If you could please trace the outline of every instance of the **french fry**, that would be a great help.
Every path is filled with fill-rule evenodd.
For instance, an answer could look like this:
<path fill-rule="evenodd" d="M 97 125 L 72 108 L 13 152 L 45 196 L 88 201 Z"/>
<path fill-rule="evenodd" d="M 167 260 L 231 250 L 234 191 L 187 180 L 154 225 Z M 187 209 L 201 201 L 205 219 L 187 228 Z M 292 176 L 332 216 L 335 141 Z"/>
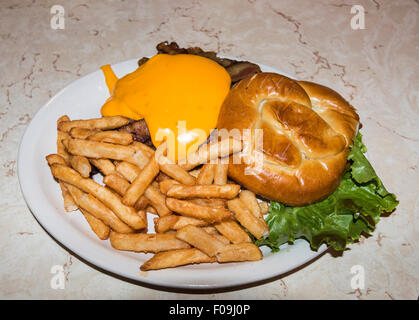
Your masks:
<path fill-rule="evenodd" d="M 58 129 L 65 132 L 69 132 L 72 128 L 79 127 L 77 128 L 93 129 L 106 130 L 115 129 L 123 126 L 129 123 L 130 121 L 129 119 L 121 116 L 114 116 L 110 117 L 105 117 L 94 119 L 83 120 L 63 121 L 58 124 Z"/>
<path fill-rule="evenodd" d="M 176 238 L 181 240 L 200 250 L 206 254 L 211 257 L 215 256 L 221 249 L 224 245 L 223 243 L 213 236 L 200 228 L 192 225 L 188 225 L 178 230 L 176 234 Z"/>
<path fill-rule="evenodd" d="M 252 213 L 254 215 L 258 218 L 263 220 L 263 216 L 261 212 L 261 210 L 255 195 L 254 193 L 248 190 L 242 190 L 240 193 L 239 197 L 240 199 Z"/>
<path fill-rule="evenodd" d="M 135 179 L 140 173 L 141 171 L 138 167 L 131 163 L 124 161 L 120 161 L 116 166 L 116 171 L 124 177 L 130 182 L 132 183 Z"/>
<path fill-rule="evenodd" d="M 207 255 L 201 251 L 195 248 L 188 249 L 184 249 L 172 250 L 164 252 L 160 252 L 156 254 L 150 259 L 143 264 L 140 268 L 143 271 L 153 270 L 176 267 L 191 264 L 207 263 L 211 263 L 216 262 L 216 259 Z"/>
<path fill-rule="evenodd" d="M 64 207 L 65 211 L 68 212 L 76 211 L 78 208 L 78 207 L 67 188 L 60 180 L 59 184 L 61 189 L 63 199 Z"/>
<path fill-rule="evenodd" d="M 92 158 L 88 160 L 92 163 L 90 164 L 94 165 L 104 176 L 108 175 L 117 173 L 116 172 L 116 169 L 114 164 L 113 164 L 111 160 L 107 159 L 92 159 Z"/>
<path fill-rule="evenodd" d="M 135 229 L 141 229 L 147 227 L 147 222 L 142 219 L 132 207 L 126 206 L 122 203 L 121 198 L 105 187 L 88 178 L 83 178 L 77 171 L 65 166 L 57 164 L 54 164 L 50 167 L 54 177 L 63 181 L 71 184 L 79 188 L 83 191 L 91 194 L 101 201 L 115 213 L 119 218 L 130 226 Z"/>
<path fill-rule="evenodd" d="M 201 169 L 197 179 L 196 183 L 200 185 L 208 185 L 212 184 L 214 179 L 216 166 L 215 164 L 204 164 Z"/>
<path fill-rule="evenodd" d="M 215 222 L 219 222 L 230 218 L 233 216 L 229 210 L 222 208 L 216 208 L 204 206 L 194 203 L 190 201 L 180 200 L 173 198 L 166 198 L 166 204 L 169 209 L 182 215 L 204 220 L 212 223 Z"/>
<path fill-rule="evenodd" d="M 146 211 L 153 214 L 157 214 L 157 210 L 153 207 L 150 205 L 149 204 L 146 208 Z"/>
<path fill-rule="evenodd" d="M 58 154 L 50 154 L 45 157 L 48 164 L 50 166 L 54 164 L 66 165 L 65 159 L 60 155 Z"/>
<path fill-rule="evenodd" d="M 173 185 L 167 192 L 167 196 L 170 197 L 186 199 L 195 198 L 214 198 L 233 199 L 239 193 L 240 189 L 240 185 L 235 184 L 217 185 L 198 185 L 190 186 L 184 185 L 178 184 L 180 185 Z"/>
<path fill-rule="evenodd" d="M 254 236 L 258 239 L 264 236 L 268 236 L 269 230 L 265 223 L 264 223 L 259 219 L 253 215 L 243 202 L 238 198 L 227 201 L 228 208 L 234 213 L 234 217 L 238 220 L 240 224 L 244 227 Z"/>
<path fill-rule="evenodd" d="M 155 229 L 157 233 L 164 233 L 170 230 L 178 230 L 188 225 L 201 226 L 207 226 L 209 223 L 203 220 L 198 219 L 184 216 L 180 216 L 172 214 L 167 215 L 154 219 Z"/>
<path fill-rule="evenodd" d="M 213 160 L 219 157 L 225 157 L 242 150 L 242 145 L 241 141 L 231 138 L 223 139 L 223 140 L 204 145 L 195 152 L 188 155 L 186 163 L 182 163 L 181 165 L 184 169 L 188 171 L 203 163 L 209 163 Z"/>
<path fill-rule="evenodd" d="M 101 132 L 100 130 L 92 129 L 88 129 L 84 128 L 74 127 L 69 132 L 69 133 L 72 138 L 79 139 L 86 139 L 90 136 L 99 132 Z"/>
<path fill-rule="evenodd" d="M 159 183 L 165 180 L 174 180 L 162 172 L 160 171 L 155 180 Z"/>
<path fill-rule="evenodd" d="M 269 210 L 269 206 L 268 202 L 264 201 L 260 202 L 259 205 L 261 210 L 261 214 L 263 215 L 267 214 Z"/>
<path fill-rule="evenodd" d="M 104 175 L 103 182 L 104 184 L 116 192 L 121 196 L 123 196 L 129 188 L 130 184 L 127 180 L 116 174 L 110 174 L 105 176 Z"/>
<path fill-rule="evenodd" d="M 228 220 L 221 222 L 214 225 L 217 231 L 225 237 L 234 244 L 246 242 L 251 242 L 251 238 L 249 236 L 235 221 L 231 220 Z"/>
<path fill-rule="evenodd" d="M 71 156 L 70 161 L 71 167 L 75 170 L 80 173 L 82 177 L 86 178 L 90 176 L 91 168 L 90 162 L 89 161 L 86 157 L 82 156 Z"/>
<path fill-rule="evenodd" d="M 157 252 L 178 249 L 191 248 L 187 243 L 176 238 L 176 234 L 146 234 L 142 233 L 122 234 L 112 231 L 110 235 L 110 242 L 113 248 L 119 250 L 139 252 L 145 252 L 143 253 L 151 252 L 155 253 Z"/>
<path fill-rule="evenodd" d="M 152 185 L 149 185 L 144 192 L 145 197 L 150 203 L 160 217 L 162 217 L 170 214 L 171 210 L 167 207 L 166 203 L 166 198 L 159 190 L 159 189 Z"/>
<path fill-rule="evenodd" d="M 69 212 L 75 211 L 79 208 L 78 207 L 67 188 L 61 181 L 58 181 L 62 194 L 65 212 Z M 66 161 L 65 160 L 61 155 L 57 154 L 51 154 L 45 157 L 49 166 L 56 164 L 66 165 Z"/>
<path fill-rule="evenodd" d="M 151 157 L 149 162 L 147 165 L 134 180 L 126 192 L 122 200 L 124 204 L 129 206 L 133 206 L 138 199 L 143 195 L 145 190 L 157 175 L 159 171 L 159 167 L 154 157 Z"/>
<path fill-rule="evenodd" d="M 67 143 L 67 148 L 68 152 L 74 155 L 84 156 L 88 158 L 100 159 L 104 158 L 116 160 L 124 160 L 129 159 L 131 162 L 136 152 L 134 149 L 128 146 L 118 145 L 110 143 L 93 141 L 88 140 L 74 139 L 69 139 L 62 142 L 66 145 Z"/>
<path fill-rule="evenodd" d="M 159 187 L 160 191 L 164 194 L 168 193 L 167 192 L 173 185 L 178 184 L 179 184 L 179 182 L 173 179 L 167 179 L 160 182 L 159 183 Z"/>
<path fill-rule="evenodd" d="M 142 151 L 143 154 L 149 158 L 155 154 L 155 150 L 148 146 L 142 143 L 137 141 L 133 141 L 130 145 L 132 147 L 138 152 L 138 151 Z"/>
<path fill-rule="evenodd" d="M 108 239 L 110 232 L 110 228 L 100 220 L 85 210 L 84 209 L 80 209 L 80 210 L 86 219 L 88 223 L 93 231 L 101 240 L 105 240 Z"/>
<path fill-rule="evenodd" d="M 185 170 L 181 167 L 175 163 L 172 163 L 168 158 L 164 156 L 160 156 L 158 160 L 157 160 L 161 171 L 170 177 L 183 184 L 188 185 L 194 185 L 196 181 L 196 179 L 192 176 Z"/>
<path fill-rule="evenodd" d="M 218 185 L 222 185 L 227 184 L 227 178 L 228 168 L 228 164 L 224 164 L 220 163 L 216 165 L 214 177 L 214 184 Z"/>
<path fill-rule="evenodd" d="M 134 230 L 118 218 L 114 213 L 114 212 L 107 207 L 100 201 L 91 195 L 84 192 L 78 188 L 70 184 L 65 183 L 65 185 L 68 189 L 78 206 L 91 214 L 116 231 L 122 233 L 130 233 L 134 232 Z"/>
<path fill-rule="evenodd" d="M 219 233 L 216 228 L 212 225 L 209 225 L 207 226 L 200 228 L 209 234 L 212 235 L 220 234 Z"/>
<path fill-rule="evenodd" d="M 134 206 L 135 209 L 138 210 L 144 210 L 149 206 L 150 202 L 145 196 L 141 196 L 137 201 Z"/>
<path fill-rule="evenodd" d="M 190 170 L 189 173 L 191 175 L 196 178 L 198 178 L 198 177 L 200 173 L 201 168 L 197 168 L 197 169 Z"/>
<path fill-rule="evenodd" d="M 68 121 L 70 121 L 70 118 L 66 115 L 60 117 L 57 121 L 57 153 L 63 157 L 67 163 L 68 163 L 70 159 L 70 155 L 67 151 L 63 143 L 62 144 L 62 140 L 66 139 L 70 138 L 69 137 L 68 133 L 60 131 L 58 128 L 61 122 Z"/>
<path fill-rule="evenodd" d="M 226 200 L 224 199 L 213 198 L 209 199 L 203 198 L 193 198 L 195 199 L 190 199 L 190 201 L 201 205 L 210 207 L 219 208 L 226 208 Z"/>
<path fill-rule="evenodd" d="M 109 131 L 100 131 L 91 135 L 87 138 L 88 140 L 104 142 L 123 145 L 128 145 L 132 143 L 133 142 L 133 138 L 131 134 L 127 132 L 124 132 L 111 130 Z"/>
<path fill-rule="evenodd" d="M 230 240 L 229 240 L 224 236 L 218 233 L 211 236 L 215 237 L 218 241 L 219 241 L 223 243 L 224 244 L 229 244 L 231 243 Z"/>
<path fill-rule="evenodd" d="M 261 260 L 263 257 L 259 247 L 258 247 L 252 243 L 241 243 L 237 244 L 224 245 L 216 255 L 217 261 L 221 263 L 228 262 L 254 261 Z"/>

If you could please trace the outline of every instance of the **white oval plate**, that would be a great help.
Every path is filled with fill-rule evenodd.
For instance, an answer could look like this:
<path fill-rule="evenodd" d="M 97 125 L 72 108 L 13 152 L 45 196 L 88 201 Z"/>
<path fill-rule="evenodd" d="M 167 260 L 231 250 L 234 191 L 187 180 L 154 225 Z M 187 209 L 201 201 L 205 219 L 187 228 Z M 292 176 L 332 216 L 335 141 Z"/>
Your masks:
<path fill-rule="evenodd" d="M 91 230 L 85 219 L 78 211 L 69 213 L 65 212 L 59 186 L 53 179 L 45 158 L 49 153 L 56 153 L 56 119 L 65 114 L 72 119 L 84 119 L 100 117 L 100 109 L 109 95 L 101 69 L 73 82 L 59 92 L 39 110 L 26 129 L 20 145 L 18 159 L 18 175 L 23 195 L 31 211 L 40 224 L 60 243 L 88 262 L 112 273 L 134 280 L 159 286 L 192 289 L 213 289 L 247 284 L 271 278 L 290 271 L 306 263 L 321 254 L 327 249 L 326 245 L 321 246 L 317 252 L 311 250 L 308 243 L 303 240 L 297 240 L 294 245 L 283 245 L 280 252 L 272 254 L 268 247 L 261 248 L 264 256 L 263 260 L 255 262 L 193 265 L 155 271 L 143 272 L 138 268 L 153 255 L 148 254 L 118 251 L 112 248 L 109 241 L 101 241 Z M 137 59 L 131 59 L 111 66 L 118 78 L 137 69 Z M 263 71 L 280 73 L 290 77 L 279 70 L 259 64 Z M 149 226 L 153 225 L 153 221 L 149 221 Z"/>

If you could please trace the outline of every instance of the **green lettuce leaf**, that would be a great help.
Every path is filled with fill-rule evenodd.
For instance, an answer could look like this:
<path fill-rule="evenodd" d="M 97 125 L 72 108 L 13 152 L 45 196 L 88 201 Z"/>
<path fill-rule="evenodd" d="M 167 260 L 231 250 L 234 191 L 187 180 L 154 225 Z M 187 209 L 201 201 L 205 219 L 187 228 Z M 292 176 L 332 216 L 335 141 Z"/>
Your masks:
<path fill-rule="evenodd" d="M 387 191 L 371 165 L 364 155 L 366 148 L 362 141 L 362 135 L 358 133 L 348 157 L 350 165 L 344 175 L 341 183 L 337 190 L 324 200 L 310 205 L 299 207 L 290 207 L 278 202 L 272 201 L 269 209 L 269 213 L 266 219 L 270 232 L 269 237 L 254 241 L 258 246 L 267 245 L 274 251 L 278 251 L 281 244 L 293 242 L 297 239 L 302 238 L 310 242 L 311 249 L 317 250 L 324 243 L 336 250 L 344 250 L 348 244 L 358 240 L 363 232 L 367 234 L 373 231 L 380 218 L 381 213 L 392 212 L 399 203 L 395 195 Z"/>

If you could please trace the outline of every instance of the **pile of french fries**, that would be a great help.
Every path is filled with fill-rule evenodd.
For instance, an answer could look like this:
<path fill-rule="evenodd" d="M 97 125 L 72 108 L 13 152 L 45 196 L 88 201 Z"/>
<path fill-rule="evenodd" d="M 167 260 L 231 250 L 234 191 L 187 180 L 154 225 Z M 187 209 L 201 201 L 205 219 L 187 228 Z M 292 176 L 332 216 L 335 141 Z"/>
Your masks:
<path fill-rule="evenodd" d="M 141 266 L 141 271 L 154 270 L 198 263 L 253 261 L 263 259 L 259 248 L 253 244 L 249 233 L 258 239 L 268 234 L 268 228 L 263 217 L 269 208 L 267 202 L 257 202 L 255 194 L 228 180 L 227 175 L 228 164 L 213 160 L 214 153 L 218 159 L 241 151 L 241 144 L 232 143 L 231 138 L 209 142 L 201 147 L 187 159 L 195 159 L 185 164 L 171 162 L 167 157 L 167 148 L 164 143 L 156 150 L 134 140 L 130 133 L 114 130 L 129 123 L 129 119 L 119 116 L 85 120 L 70 120 L 67 115 L 57 119 L 57 153 L 45 156 L 53 176 L 60 185 L 66 211 L 80 210 L 95 233 L 102 240 L 109 239 L 114 249 L 156 254 Z M 103 175 L 103 185 L 91 178 L 93 165 Z M 148 233 L 147 214 L 154 215 L 154 233 Z M 219 153 L 209 152 L 215 148 Z"/>

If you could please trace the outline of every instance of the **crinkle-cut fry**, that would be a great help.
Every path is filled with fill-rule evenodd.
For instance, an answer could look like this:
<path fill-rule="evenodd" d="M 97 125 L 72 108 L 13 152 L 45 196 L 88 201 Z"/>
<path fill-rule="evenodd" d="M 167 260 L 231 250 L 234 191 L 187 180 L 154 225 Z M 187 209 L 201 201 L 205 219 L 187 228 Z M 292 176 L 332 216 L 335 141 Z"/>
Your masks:
<path fill-rule="evenodd" d="M 81 208 L 87 211 L 101 221 L 110 227 L 114 230 L 121 233 L 130 233 L 134 232 L 134 230 L 118 218 L 113 211 L 106 206 L 99 200 L 93 196 L 68 183 L 64 183 L 68 189 L 77 205 Z"/>
<path fill-rule="evenodd" d="M 240 199 L 252 213 L 253 214 L 258 218 L 263 220 L 263 216 L 261 212 L 261 210 L 255 195 L 254 193 L 248 190 L 242 190 L 240 193 L 239 197 Z"/>
<path fill-rule="evenodd" d="M 116 171 L 124 177 L 130 182 L 132 183 L 135 179 L 140 173 L 142 171 L 138 167 L 131 163 L 124 161 L 120 161 L 116 166 Z"/>
<path fill-rule="evenodd" d="M 200 250 L 209 256 L 213 257 L 219 252 L 224 245 L 223 243 L 213 236 L 200 228 L 192 225 L 188 225 L 178 230 L 176 234 L 176 238 L 181 240 Z"/>
<path fill-rule="evenodd" d="M 79 208 L 75 202 L 66 186 L 60 181 L 58 181 L 62 194 L 65 212 L 69 212 L 75 211 Z M 66 161 L 65 160 L 61 155 L 57 154 L 51 154 L 46 156 L 46 159 L 49 166 L 50 166 L 54 164 L 66 165 Z"/>
<path fill-rule="evenodd" d="M 190 246 L 185 242 L 176 238 L 176 236 L 174 233 L 162 234 L 148 234 L 142 233 L 122 234 L 112 231 L 110 235 L 110 242 L 113 248 L 119 250 L 139 252 L 145 252 L 143 253 L 151 252 L 155 253 L 157 252 L 178 249 L 190 248 Z"/>
<path fill-rule="evenodd" d="M 268 202 L 264 201 L 260 202 L 259 201 L 259 205 L 261 210 L 261 214 L 263 215 L 267 214 L 269 210 L 269 206 Z"/>
<path fill-rule="evenodd" d="M 137 213 L 134 208 L 127 206 L 123 204 L 120 197 L 110 190 L 89 178 L 83 178 L 77 171 L 65 166 L 57 164 L 54 164 L 50 167 L 54 177 L 63 181 L 71 184 L 92 195 L 104 203 L 108 207 L 123 221 L 134 229 L 141 229 L 147 227 L 147 221 L 144 221 Z"/>
<path fill-rule="evenodd" d="M 72 168 L 78 172 L 79 172 L 82 177 L 87 178 L 90 176 L 91 168 L 90 162 L 89 161 L 86 157 L 82 156 L 71 156 L 70 160 L 70 164 Z"/>
<path fill-rule="evenodd" d="M 168 193 L 167 192 L 173 185 L 178 184 L 179 184 L 179 182 L 173 179 L 167 179 L 160 182 L 159 183 L 159 187 L 160 191 L 164 194 Z"/>
<path fill-rule="evenodd" d="M 106 130 L 115 129 L 123 126 L 131 122 L 129 119 L 121 116 L 113 116 L 111 117 L 105 117 L 93 119 L 83 120 L 63 121 L 58 124 L 58 129 L 65 132 L 69 132 L 73 128 L 77 127 L 80 128 L 93 129 Z"/>
<path fill-rule="evenodd" d="M 231 220 L 227 220 L 222 222 L 221 222 L 214 225 L 217 231 L 233 243 L 238 244 L 236 243 L 251 242 L 251 238 L 249 236 L 235 221 Z"/>
<path fill-rule="evenodd" d="M 237 196 L 240 190 L 240 185 L 235 184 L 217 185 L 199 185 L 189 186 L 180 184 L 178 185 L 173 185 L 167 192 L 167 196 L 169 197 L 185 199 L 198 198 L 215 198 L 232 199 Z"/>
<path fill-rule="evenodd" d="M 128 145 L 132 143 L 133 139 L 132 134 L 115 130 L 111 130 L 107 131 L 100 131 L 91 135 L 87 138 L 88 140 L 104 142 L 123 145 Z"/>
<path fill-rule="evenodd" d="M 209 163 L 219 157 L 226 157 L 230 155 L 242 151 L 242 142 L 239 140 L 231 138 L 227 138 L 219 141 L 204 145 L 198 149 L 195 153 L 192 153 L 187 156 L 187 162 L 180 164 L 184 169 L 188 171 L 203 163 Z"/>
<path fill-rule="evenodd" d="M 86 139 L 90 136 L 99 132 L 102 132 L 99 130 L 74 127 L 69 132 L 69 133 L 72 138 L 79 139 Z"/>
<path fill-rule="evenodd" d="M 90 164 L 94 165 L 104 176 L 108 175 L 117 173 L 116 172 L 116 169 L 114 164 L 113 164 L 111 160 L 107 159 L 94 159 L 92 158 L 88 160 L 92 163 Z"/>
<path fill-rule="evenodd" d="M 232 217 L 232 213 L 228 210 L 223 208 L 216 208 L 204 206 L 194 203 L 190 201 L 181 200 L 173 198 L 166 198 L 166 204 L 169 209 L 182 215 L 204 220 L 211 223 L 218 222 L 228 219 Z"/>
<path fill-rule="evenodd" d="M 219 208 L 226 208 L 226 201 L 225 199 L 213 198 L 208 199 L 206 198 L 193 198 L 195 199 L 190 199 L 190 201 L 204 206 Z"/>
<path fill-rule="evenodd" d="M 68 152 L 74 155 L 84 156 L 88 158 L 101 159 L 105 158 L 106 159 L 121 160 L 132 159 L 135 153 L 135 151 L 132 147 L 103 142 L 94 141 L 77 139 L 69 139 L 62 142 L 67 146 Z"/>
<path fill-rule="evenodd" d="M 76 211 L 78 208 L 78 207 L 67 188 L 62 182 L 59 182 L 62 194 L 64 206 L 65 211 L 68 212 Z"/>
<path fill-rule="evenodd" d="M 155 229 L 157 233 L 162 233 L 166 232 L 170 230 L 177 230 L 182 228 L 188 225 L 203 226 L 207 226 L 209 223 L 206 221 L 194 218 L 183 216 L 174 215 L 173 213 L 168 215 L 153 219 L 154 221 Z"/>
<path fill-rule="evenodd" d="M 221 263 L 228 262 L 254 261 L 260 260 L 263 258 L 262 253 L 259 248 L 259 247 L 252 243 L 240 243 L 236 244 L 224 245 L 216 255 L 217 261 Z"/>
<path fill-rule="evenodd" d="M 123 196 L 129 188 L 130 184 L 128 181 L 117 174 L 110 174 L 103 177 L 103 183 L 121 196 Z"/>
<path fill-rule="evenodd" d="M 234 213 L 234 216 L 239 223 L 244 227 L 254 236 L 258 239 L 264 236 L 268 236 L 269 230 L 265 223 L 264 223 L 259 219 L 253 215 L 243 202 L 238 198 L 227 201 L 228 208 Z"/>
<path fill-rule="evenodd" d="M 217 163 L 216 165 L 214 177 L 214 184 L 218 185 L 222 185 L 227 184 L 227 178 L 228 168 L 228 164 Z"/>
<path fill-rule="evenodd" d="M 84 209 L 80 209 L 80 210 L 86 219 L 93 232 L 100 238 L 98 239 L 104 240 L 108 239 L 110 232 L 111 229 L 99 219 L 96 218 L 96 217 L 85 210 Z"/>
<path fill-rule="evenodd" d="M 157 160 L 161 171 L 170 177 L 183 184 L 188 185 L 194 185 L 196 181 L 196 178 L 191 175 L 185 170 L 181 167 L 175 163 L 171 162 L 168 158 L 164 156 L 160 156 L 158 160 Z"/>
<path fill-rule="evenodd" d="M 171 210 L 167 207 L 166 203 L 166 197 L 159 190 L 159 189 L 152 185 L 149 185 L 144 192 L 144 195 L 148 200 L 159 216 L 162 217 L 170 214 Z"/>
<path fill-rule="evenodd" d="M 172 268 L 185 265 L 191 264 L 208 263 L 212 263 L 217 261 L 214 257 L 210 257 L 201 251 L 195 248 L 191 248 L 189 249 L 183 249 L 173 250 L 162 252 L 157 253 L 150 259 L 143 264 L 140 268 L 143 271 L 155 270 L 168 268 Z"/>
<path fill-rule="evenodd" d="M 157 175 L 159 171 L 159 167 L 155 158 L 151 157 L 148 164 L 146 166 L 137 176 L 131 184 L 124 196 L 122 200 L 124 204 L 129 206 L 133 206 L 138 199 L 144 194 L 144 192 Z"/>
<path fill-rule="evenodd" d="M 216 164 L 204 164 L 201 169 L 197 179 L 196 182 L 196 184 L 201 185 L 209 185 L 213 183 L 215 174 Z"/>

